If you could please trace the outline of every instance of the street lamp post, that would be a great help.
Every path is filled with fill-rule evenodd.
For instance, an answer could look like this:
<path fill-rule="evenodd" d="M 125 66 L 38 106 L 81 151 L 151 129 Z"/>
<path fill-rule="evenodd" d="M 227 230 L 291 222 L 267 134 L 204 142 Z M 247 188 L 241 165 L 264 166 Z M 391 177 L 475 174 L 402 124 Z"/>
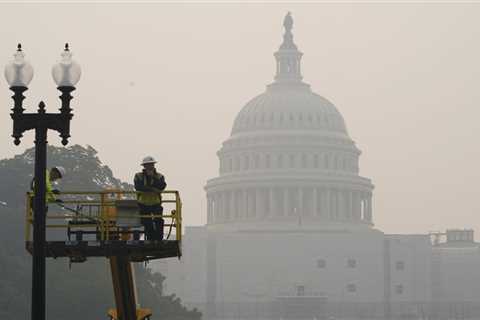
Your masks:
<path fill-rule="evenodd" d="M 24 58 L 24 54 L 19 43 L 17 51 L 14 55 L 14 60 L 5 67 L 5 77 L 13 94 L 14 106 L 11 115 L 13 122 L 13 132 L 14 144 L 19 145 L 24 132 L 35 129 L 35 167 L 34 171 L 35 183 L 34 192 L 33 243 L 32 286 L 31 320 L 45 320 L 45 270 L 46 232 L 45 228 L 47 208 L 46 203 L 46 163 L 47 133 L 48 129 L 54 130 L 60 133 L 63 145 L 67 145 L 70 134 L 70 121 L 73 116 L 70 106 L 71 94 L 80 78 L 81 72 L 80 66 L 71 59 L 72 55 L 66 43 L 61 60 L 52 67 L 52 75 L 57 85 L 57 89 L 62 93 L 60 97 L 61 101 L 60 113 L 46 113 L 45 103 L 41 100 L 37 113 L 24 113 L 23 102 L 25 96 L 23 95 L 33 77 L 33 68 Z"/>

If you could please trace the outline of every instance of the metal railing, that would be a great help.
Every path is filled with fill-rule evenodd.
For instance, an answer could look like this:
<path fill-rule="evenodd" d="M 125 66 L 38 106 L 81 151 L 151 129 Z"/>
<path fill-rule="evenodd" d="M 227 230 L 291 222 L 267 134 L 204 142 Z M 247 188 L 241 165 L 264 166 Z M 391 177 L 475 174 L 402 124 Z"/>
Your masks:
<path fill-rule="evenodd" d="M 96 235 L 97 239 L 102 241 L 111 240 L 119 240 L 119 235 L 121 235 L 121 240 L 128 240 L 132 233 L 131 227 L 120 226 L 119 221 L 123 219 L 158 218 L 163 218 L 165 221 L 164 227 L 169 229 L 168 236 L 174 228 L 175 230 L 175 240 L 182 241 L 182 205 L 179 192 L 174 190 L 161 191 L 163 211 L 164 215 L 156 214 L 140 215 L 137 209 L 127 214 L 118 211 L 118 200 L 136 200 L 137 192 L 133 191 L 111 190 L 103 190 L 94 192 L 88 191 L 62 192 L 56 196 L 64 201 L 60 203 L 54 202 L 48 203 L 48 211 L 46 217 L 46 230 L 61 229 L 68 231 L 72 228 L 82 228 L 93 230 L 91 233 Z M 33 194 L 29 191 L 26 196 L 26 208 L 25 241 L 31 241 L 31 236 L 34 218 L 32 207 L 32 200 Z"/>

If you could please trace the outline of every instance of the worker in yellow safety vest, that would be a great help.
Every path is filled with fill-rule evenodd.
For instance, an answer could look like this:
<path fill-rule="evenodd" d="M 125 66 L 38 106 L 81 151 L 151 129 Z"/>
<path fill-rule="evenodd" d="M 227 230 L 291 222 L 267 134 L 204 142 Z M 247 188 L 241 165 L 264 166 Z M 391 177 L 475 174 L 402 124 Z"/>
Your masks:
<path fill-rule="evenodd" d="M 156 161 L 152 156 L 146 156 L 142 162 L 143 170 L 135 174 L 134 181 L 134 185 L 137 192 L 137 200 L 141 215 L 162 215 L 163 212 L 161 192 L 166 188 L 166 184 L 164 176 L 156 171 L 155 165 Z M 160 217 L 155 218 L 149 217 L 142 217 L 141 221 L 145 229 L 145 239 L 152 240 L 163 240 L 164 219 Z"/>
<path fill-rule="evenodd" d="M 65 176 L 66 172 L 65 168 L 60 166 L 55 166 L 46 172 L 46 203 L 57 202 L 64 202 L 60 199 L 57 199 L 56 195 L 60 193 L 58 189 L 53 189 L 53 182 L 57 181 Z M 34 192 L 35 184 L 35 178 L 33 178 L 31 182 L 31 191 Z M 34 195 L 33 193 L 32 198 L 33 200 Z"/>

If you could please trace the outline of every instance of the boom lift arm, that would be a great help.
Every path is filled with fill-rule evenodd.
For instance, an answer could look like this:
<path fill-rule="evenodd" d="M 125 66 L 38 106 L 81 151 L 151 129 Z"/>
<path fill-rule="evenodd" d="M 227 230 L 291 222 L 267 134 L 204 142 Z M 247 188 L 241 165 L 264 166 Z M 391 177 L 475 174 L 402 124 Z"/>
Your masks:
<path fill-rule="evenodd" d="M 115 299 L 116 309 L 110 309 L 108 314 L 112 320 L 149 320 L 152 313 L 150 309 L 143 309 L 141 308 L 137 309 L 137 295 L 134 275 L 134 271 L 130 262 L 127 257 L 116 257 L 112 256 L 110 260 L 111 273 Z"/>

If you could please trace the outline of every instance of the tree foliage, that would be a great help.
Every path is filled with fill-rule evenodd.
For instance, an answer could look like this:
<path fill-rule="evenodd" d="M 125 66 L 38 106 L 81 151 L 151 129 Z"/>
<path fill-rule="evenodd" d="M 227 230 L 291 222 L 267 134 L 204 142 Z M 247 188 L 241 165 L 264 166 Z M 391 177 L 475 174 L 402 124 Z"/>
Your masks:
<path fill-rule="evenodd" d="M 25 192 L 28 191 L 33 174 L 34 150 L 29 148 L 22 154 L 10 159 L 0 160 L 0 213 L 2 230 L 0 236 L 0 319 L 30 319 L 31 275 L 31 256 L 25 251 L 24 238 Z M 108 258 L 90 258 L 87 262 L 70 266 L 68 259 L 47 259 L 47 318 L 62 320 L 106 319 L 107 310 L 114 307 L 113 291 Z M 90 146 L 84 147 L 75 145 L 68 148 L 60 148 L 49 146 L 47 154 L 49 166 L 61 165 L 66 168 L 68 174 L 62 182 L 62 189 L 71 191 L 100 190 L 107 188 L 131 190 L 131 185 L 122 182 L 114 177 L 109 167 L 102 164 L 97 155 L 97 151 Z M 201 319 L 201 314 L 196 310 L 187 310 L 175 295 L 165 296 L 162 291 L 162 285 L 165 278 L 160 273 L 153 273 L 138 262 L 135 266 L 139 299 L 143 307 L 147 307 L 153 310 L 153 319 Z"/>

